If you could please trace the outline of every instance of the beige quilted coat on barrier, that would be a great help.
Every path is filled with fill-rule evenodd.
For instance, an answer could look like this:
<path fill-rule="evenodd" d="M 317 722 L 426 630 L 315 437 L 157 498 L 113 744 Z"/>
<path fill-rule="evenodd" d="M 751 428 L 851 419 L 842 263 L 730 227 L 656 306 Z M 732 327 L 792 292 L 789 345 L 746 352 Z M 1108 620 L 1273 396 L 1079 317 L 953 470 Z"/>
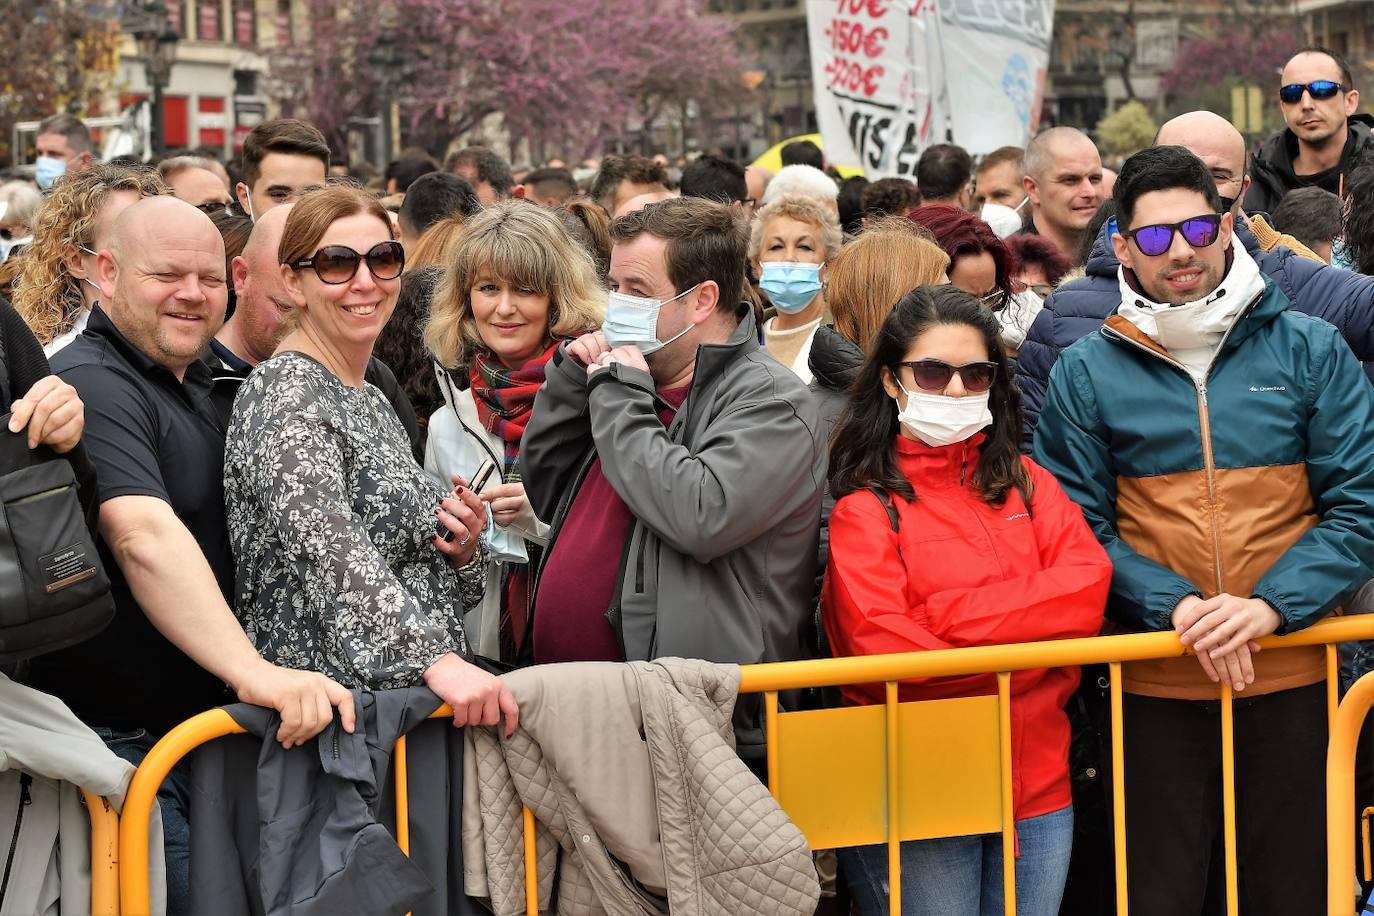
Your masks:
<path fill-rule="evenodd" d="M 541 912 L 548 912 L 556 876 L 559 916 L 671 914 L 675 916 L 812 916 L 820 893 L 807 842 L 761 783 L 734 753 L 731 717 L 740 679 L 739 667 L 668 658 L 652 662 L 564 664 L 523 669 L 502 677 L 520 705 L 520 730 L 506 742 L 491 728 L 469 728 L 464 791 L 464 843 L 467 894 L 489 899 L 497 916 L 524 915 L 521 804 L 529 805 L 539 824 L 537 832 Z"/>

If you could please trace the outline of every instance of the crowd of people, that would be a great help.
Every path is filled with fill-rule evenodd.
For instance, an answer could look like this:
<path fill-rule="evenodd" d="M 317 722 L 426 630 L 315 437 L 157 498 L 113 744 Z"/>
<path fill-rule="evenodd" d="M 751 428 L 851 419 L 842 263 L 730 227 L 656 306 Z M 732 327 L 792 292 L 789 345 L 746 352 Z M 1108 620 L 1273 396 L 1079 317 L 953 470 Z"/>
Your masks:
<path fill-rule="evenodd" d="M 977 159 L 953 143 L 928 147 L 912 180 L 837 179 L 813 143 L 786 146 L 778 173 L 706 153 L 681 164 L 633 155 L 515 169 L 492 149 L 407 150 L 378 176 L 339 163 L 319 130 L 293 118 L 259 124 L 229 163 L 209 150 L 179 150 L 155 163 L 97 161 L 86 126 L 68 114 L 41 123 L 34 173 L 0 183 L 0 392 L 10 431 L 69 459 L 93 514 L 116 613 L 110 626 L 8 673 L 64 701 L 119 756 L 136 764 L 175 723 L 234 698 L 277 711 L 281 746 L 305 745 L 335 719 L 354 730 L 354 691 L 425 686 L 453 708 L 455 726 L 520 728 L 520 707 L 500 673 L 532 665 L 683 658 L 740 664 L 1003 644 L 1133 631 L 1175 631 L 1192 656 L 1125 666 L 1125 772 L 1130 910 L 1143 916 L 1217 912 L 1223 880 L 1219 684 L 1234 689 L 1241 910 L 1251 915 L 1318 912 L 1324 894 L 1325 665 L 1319 648 L 1259 654 L 1258 638 L 1300 630 L 1344 608 L 1374 571 L 1374 156 L 1349 68 L 1336 53 L 1312 47 L 1285 64 L 1277 100 L 1288 126 L 1253 155 L 1229 121 L 1201 110 L 1169 120 L 1152 145 L 1108 170 L 1087 134 L 1058 126 Z M 1065 709 L 1101 690 L 1074 669 L 1022 671 L 1011 676 L 1017 913 L 1105 913 L 1112 889 L 1109 833 L 1081 804 L 1104 785 L 1070 770 L 1070 744 L 1085 744 L 1097 774 L 1096 724 Z M 1002 837 L 907 840 L 901 848 L 903 913 L 970 916 L 1002 912 Z M 160 790 L 171 912 L 187 902 L 190 785 L 179 765 Z M 863 916 L 887 912 L 887 847 L 840 849 L 838 886 Z M 757 774 L 767 771 L 763 704 L 745 696 L 733 710 L 736 752 Z M 904 702 L 996 693 L 988 675 L 903 682 Z M 882 685 L 850 685 L 837 696 L 783 695 L 784 706 L 883 703 Z"/>

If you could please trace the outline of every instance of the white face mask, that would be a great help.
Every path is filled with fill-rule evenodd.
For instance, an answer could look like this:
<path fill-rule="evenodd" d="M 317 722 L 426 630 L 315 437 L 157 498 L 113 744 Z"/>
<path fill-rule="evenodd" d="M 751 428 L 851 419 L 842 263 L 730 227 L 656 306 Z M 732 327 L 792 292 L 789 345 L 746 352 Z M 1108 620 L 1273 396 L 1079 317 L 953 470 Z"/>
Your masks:
<path fill-rule="evenodd" d="M 1022 218 L 1019 212 L 1019 208 L 1013 208 L 1003 205 L 989 202 L 984 204 L 979 215 L 982 220 L 990 227 L 999 239 L 1006 239 L 1022 229 Z"/>
<path fill-rule="evenodd" d="M 928 445 L 937 447 L 951 445 L 966 440 L 994 422 L 989 407 L 990 391 L 958 397 L 909 391 L 897 381 L 898 386 L 906 396 L 906 404 L 899 407 L 898 418 L 903 427 L 916 438 Z"/>
<path fill-rule="evenodd" d="M 645 357 L 672 343 L 690 331 L 695 325 L 689 322 L 683 330 L 665 342 L 657 339 L 657 323 L 662 307 L 693 292 L 700 283 L 666 300 L 632 296 L 614 291 L 609 293 L 606 316 L 602 326 L 602 332 L 611 347 L 636 346 Z"/>

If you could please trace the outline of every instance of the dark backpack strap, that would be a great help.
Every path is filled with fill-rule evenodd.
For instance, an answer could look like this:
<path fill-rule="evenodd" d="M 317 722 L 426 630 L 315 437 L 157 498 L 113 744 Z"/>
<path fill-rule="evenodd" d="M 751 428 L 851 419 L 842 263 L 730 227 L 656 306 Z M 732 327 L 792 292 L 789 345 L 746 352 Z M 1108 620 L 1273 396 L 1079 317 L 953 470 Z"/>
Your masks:
<path fill-rule="evenodd" d="M 898 512 L 890 493 L 880 487 L 869 487 L 868 489 L 881 503 L 887 515 L 890 527 L 894 533 L 898 533 L 900 529 Z"/>

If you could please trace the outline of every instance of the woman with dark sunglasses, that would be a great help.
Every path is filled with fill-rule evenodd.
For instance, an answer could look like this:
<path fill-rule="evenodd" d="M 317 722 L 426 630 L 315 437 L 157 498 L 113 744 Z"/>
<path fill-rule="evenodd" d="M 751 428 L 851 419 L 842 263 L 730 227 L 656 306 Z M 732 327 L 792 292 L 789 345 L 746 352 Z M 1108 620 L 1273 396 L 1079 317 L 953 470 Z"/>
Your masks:
<path fill-rule="evenodd" d="M 830 485 L 838 500 L 830 520 L 830 553 L 822 599 L 822 619 L 836 656 L 852 656 L 1090 636 L 1098 634 L 1111 574 L 1110 562 L 1078 510 L 1050 475 L 1019 453 L 1020 403 L 998 341 L 998 321 L 970 294 L 949 286 L 926 286 L 904 295 L 884 323 L 858 376 L 831 449 Z M 1078 682 L 1078 669 L 1045 669 L 1012 674 L 1013 804 L 1017 830 L 1016 911 L 1020 916 L 1053 916 L 1058 910 L 1069 863 L 1073 824 L 1068 765 L 1069 724 L 1063 708 Z M 902 842 L 901 871 L 903 916 L 992 916 L 1003 912 L 1002 837 L 992 834 Z M 885 914 L 888 874 L 885 844 L 841 850 L 843 871 L 863 916 Z M 901 701 L 933 701 L 997 693 L 993 674 L 903 681 L 898 691 Z M 842 688 L 849 705 L 882 703 L 886 693 L 880 684 Z M 904 753 L 944 753 L 929 735 L 914 736 Z"/>
<path fill-rule="evenodd" d="M 486 522 L 482 503 L 463 482 L 450 493 L 426 475 L 413 456 L 408 437 L 383 393 L 363 380 L 373 346 L 396 304 L 405 255 L 378 200 L 357 189 L 338 186 L 307 193 L 290 211 L 277 254 L 295 311 L 287 317 L 291 328 L 272 357 L 258 365 L 239 390 L 228 430 L 225 465 L 225 500 L 236 567 L 235 611 L 263 657 L 281 665 L 326 673 L 349 688 L 372 689 L 426 685 L 454 708 L 454 725 L 496 725 L 504 714 L 508 734 L 514 730 L 517 711 L 513 698 L 497 679 L 472 664 L 462 616 L 481 601 L 485 583 L 485 551 L 478 536 Z"/>

